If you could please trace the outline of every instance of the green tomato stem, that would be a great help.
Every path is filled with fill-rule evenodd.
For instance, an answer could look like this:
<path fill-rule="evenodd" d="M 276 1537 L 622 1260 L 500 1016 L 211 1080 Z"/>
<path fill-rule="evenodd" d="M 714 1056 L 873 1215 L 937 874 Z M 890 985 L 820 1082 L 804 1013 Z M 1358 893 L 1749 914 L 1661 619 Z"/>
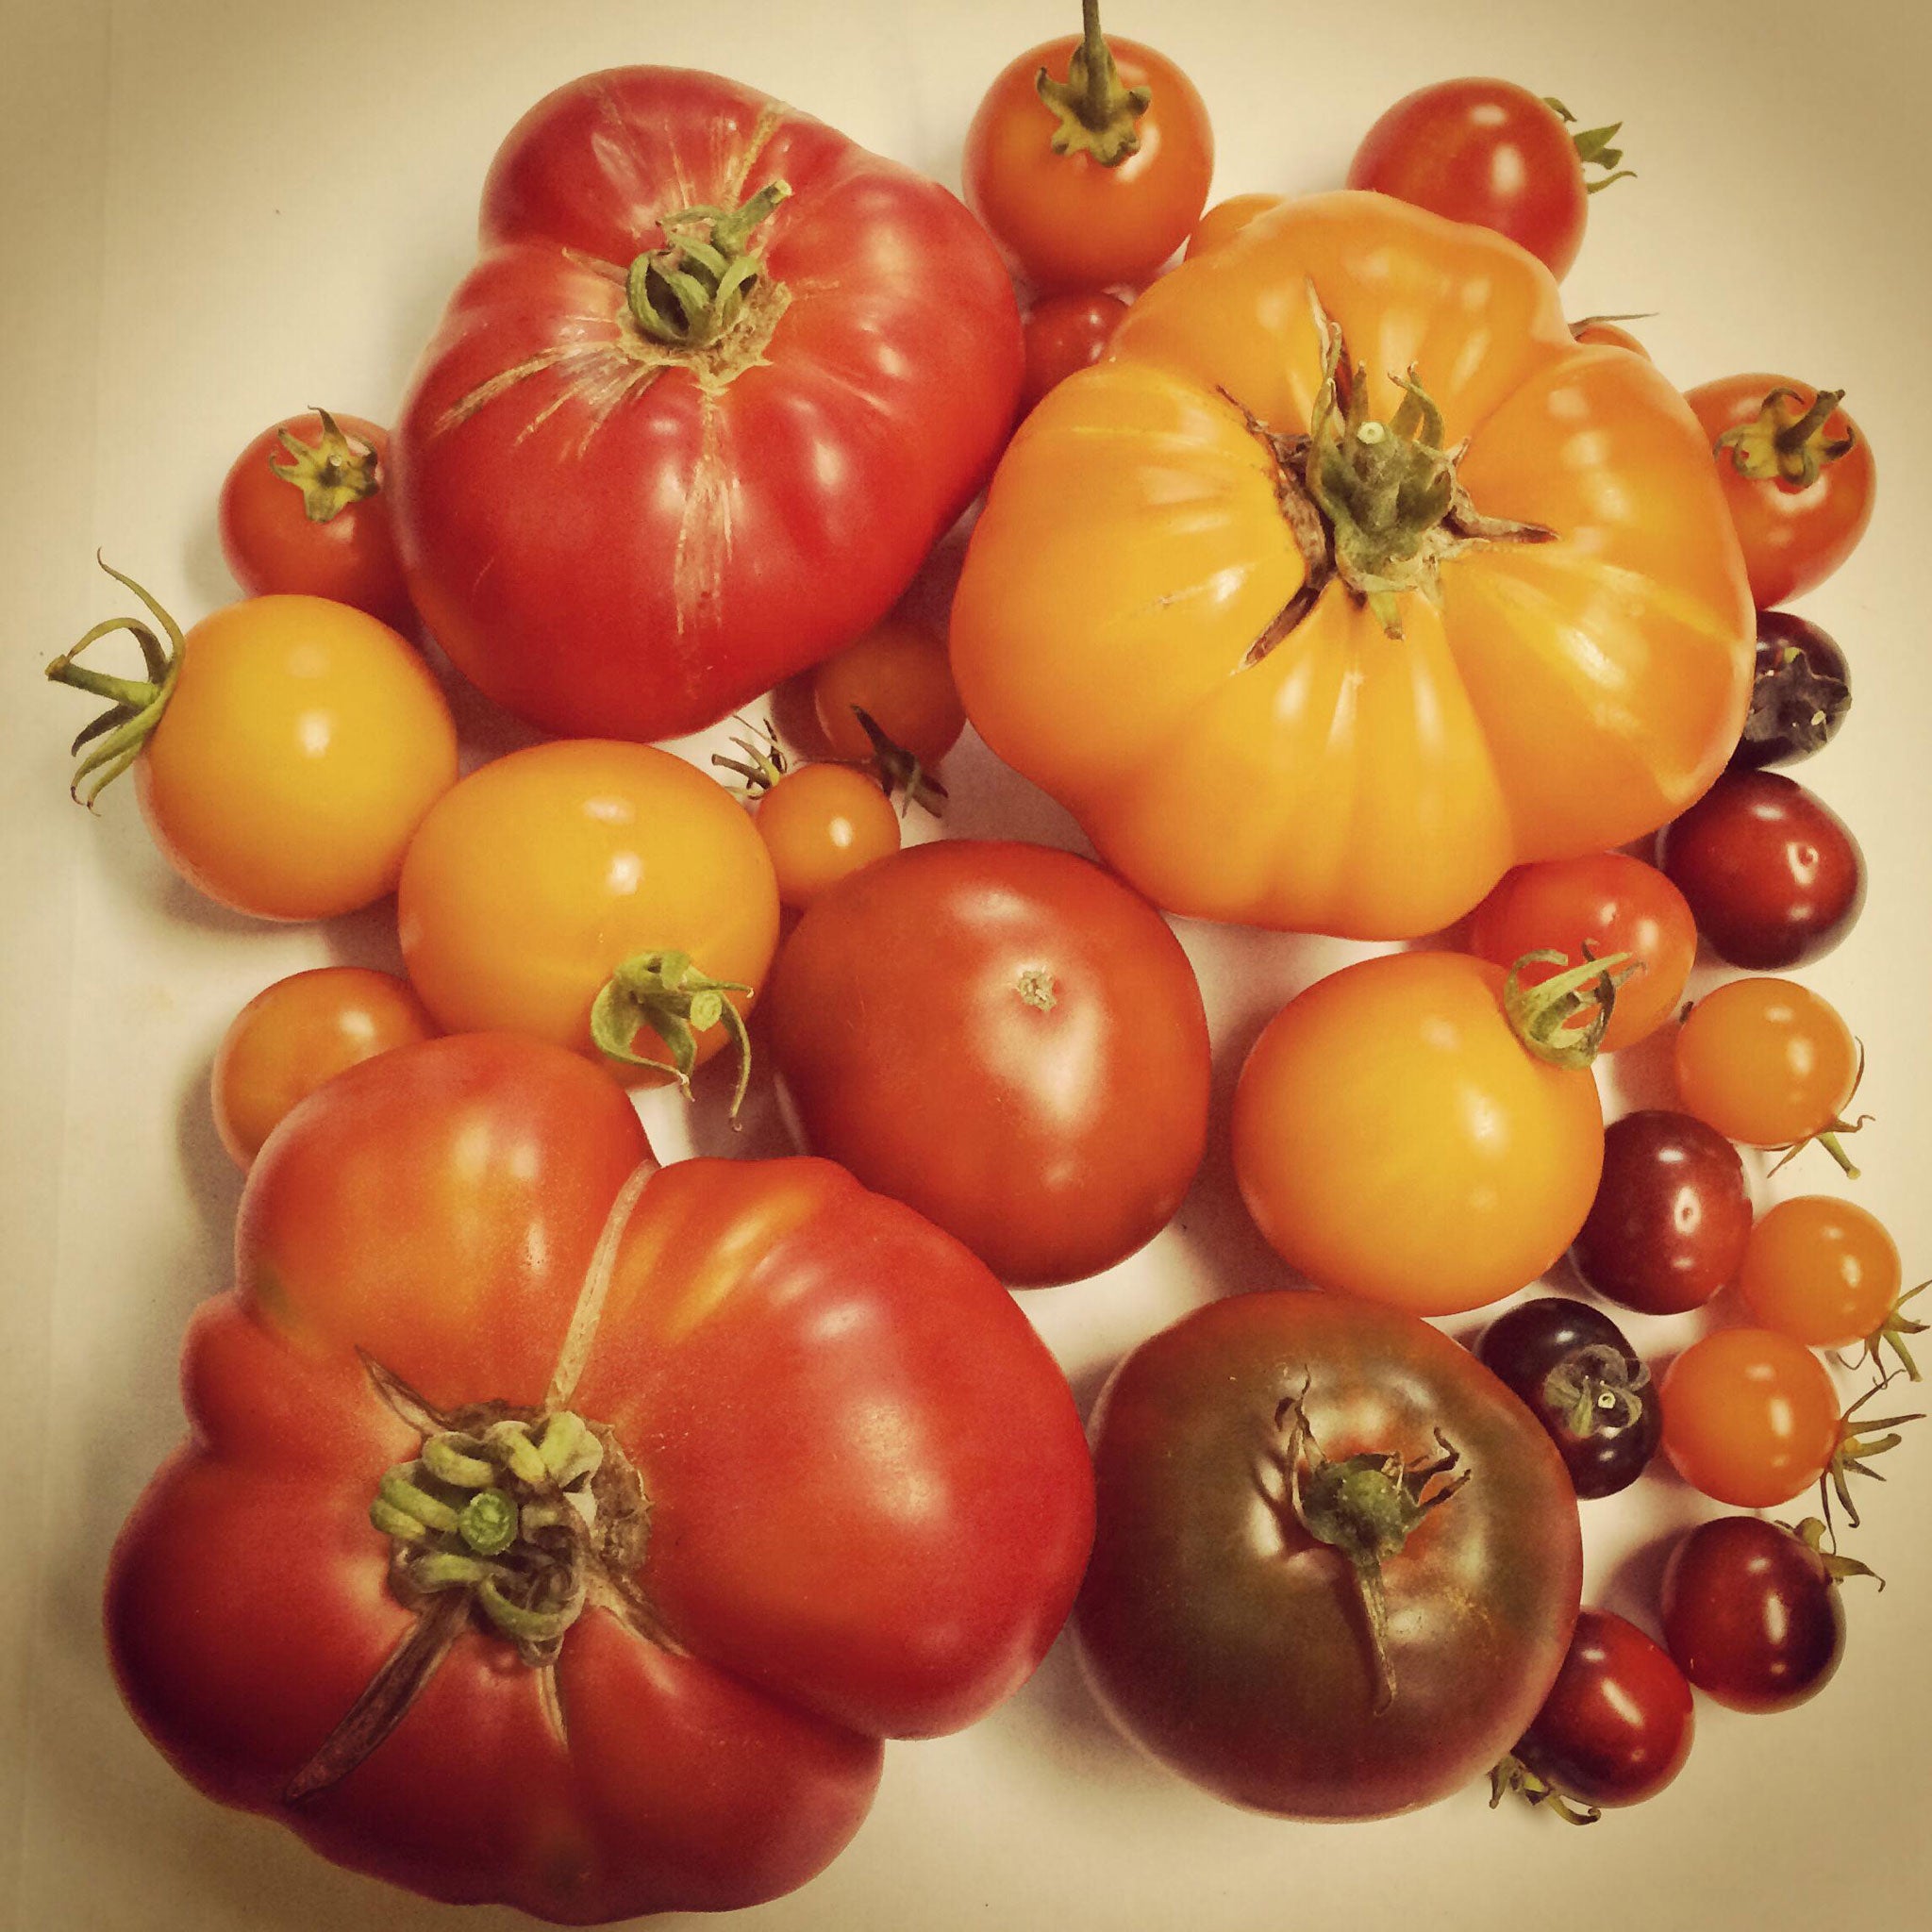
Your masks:
<path fill-rule="evenodd" d="M 1035 75 L 1035 92 L 1056 120 L 1049 144 L 1055 155 L 1085 155 L 1103 167 L 1114 168 L 1140 150 L 1142 142 L 1137 123 L 1151 106 L 1151 90 L 1145 86 L 1126 88 L 1120 79 L 1113 55 L 1101 28 L 1098 0 L 1083 0 L 1083 36 L 1070 57 L 1067 80 L 1054 80 L 1043 64 Z"/>

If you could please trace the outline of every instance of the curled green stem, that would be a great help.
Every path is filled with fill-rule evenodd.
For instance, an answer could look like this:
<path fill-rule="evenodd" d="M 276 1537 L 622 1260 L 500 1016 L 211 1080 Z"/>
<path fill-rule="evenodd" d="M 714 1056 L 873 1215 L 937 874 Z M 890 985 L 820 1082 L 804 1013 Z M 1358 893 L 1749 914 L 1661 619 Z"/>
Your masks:
<path fill-rule="evenodd" d="M 1613 1014 L 1617 988 L 1643 967 L 1624 952 L 1593 958 L 1587 954 L 1581 965 L 1571 965 L 1567 954 L 1551 949 L 1527 952 L 1509 968 L 1504 988 L 1504 1009 L 1510 1025 L 1527 1051 L 1550 1064 L 1572 1070 L 1589 1067 L 1598 1053 Z M 1555 964 L 1567 969 L 1529 986 L 1523 985 L 1523 970 L 1530 964 Z"/>
<path fill-rule="evenodd" d="M 301 491 L 306 518 L 312 522 L 326 524 L 351 505 L 379 493 L 378 460 L 372 445 L 344 434 L 330 412 L 317 408 L 313 412 L 323 424 L 323 432 L 314 444 L 304 442 L 286 428 L 276 430 L 277 439 L 291 459 L 286 464 L 270 459 L 271 472 Z"/>
<path fill-rule="evenodd" d="M 1825 427 L 1843 397 L 1844 391 L 1817 391 L 1808 403 L 1801 391 L 1780 385 L 1767 393 L 1757 416 L 1720 434 L 1713 446 L 1720 455 L 1727 453 L 1738 474 L 1753 480 L 1774 481 L 1789 491 L 1803 491 L 1817 482 L 1824 467 L 1849 454 L 1858 440 L 1851 428 L 1840 439 L 1826 440 Z"/>
<path fill-rule="evenodd" d="M 764 257 L 750 247 L 755 231 L 792 192 L 785 181 L 768 182 L 735 209 L 703 204 L 673 211 L 658 218 L 664 240 L 658 248 L 639 255 L 630 265 L 625 285 L 631 318 L 648 338 L 668 347 L 696 349 L 715 342 L 729 331 L 763 274 Z"/>
<path fill-rule="evenodd" d="M 743 1016 L 731 995 L 751 993 L 750 984 L 713 979 L 698 971 L 686 953 L 668 949 L 639 954 L 622 963 L 595 998 L 591 1014 L 591 1037 L 601 1051 L 620 1062 L 646 1069 L 674 1081 L 690 1098 L 696 1061 L 698 1034 L 723 1024 L 738 1050 L 740 1072 L 729 1112 L 736 1121 L 749 1085 L 752 1048 Z M 671 1054 L 669 1062 L 637 1054 L 634 1043 L 641 1030 L 654 1034 Z"/>

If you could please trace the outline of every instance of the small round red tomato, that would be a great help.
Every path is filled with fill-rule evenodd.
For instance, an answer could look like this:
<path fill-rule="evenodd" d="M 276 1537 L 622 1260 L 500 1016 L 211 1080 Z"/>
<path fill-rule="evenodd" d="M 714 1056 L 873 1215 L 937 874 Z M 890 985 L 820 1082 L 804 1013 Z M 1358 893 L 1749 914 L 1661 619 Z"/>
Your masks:
<path fill-rule="evenodd" d="M 1721 1503 L 1761 1509 L 1785 1503 L 1817 1481 L 1830 1463 L 1840 1440 L 1840 1407 L 1829 1373 L 1815 1354 L 1789 1337 L 1767 1329 L 1724 1328 L 1704 1336 L 1679 1355 L 1665 1375 L 1660 1391 L 1664 1452 L 1686 1481 Z"/>
<path fill-rule="evenodd" d="M 1099 867 L 1065 852 L 1014 842 L 947 840 L 908 848 L 818 895 L 783 948 L 768 991 L 764 1021 L 774 1058 L 810 1147 L 844 1164 L 869 1187 L 906 1202 L 964 1242 L 1011 1286 L 1035 1286 L 1089 1276 L 1124 1258 L 1166 1225 L 1191 1184 L 1205 1149 L 1210 1067 L 1202 998 L 1184 951 L 1158 912 Z"/>
<path fill-rule="evenodd" d="M 1668 1652 L 1625 1619 L 1609 1612 L 1586 1608 L 1579 1613 L 1570 1649 L 1548 1696 L 1514 1754 L 1563 1795 L 1597 1807 L 1635 1805 L 1655 1796 L 1672 1782 L 1689 1757 L 1694 1730 L 1691 1687 Z"/>
<path fill-rule="evenodd" d="M 879 785 L 868 771 L 838 763 L 804 765 L 781 775 L 758 802 L 754 823 L 772 860 L 780 904 L 802 909 L 829 886 L 901 847 L 900 819 Z"/>
<path fill-rule="evenodd" d="M 1723 958 L 1759 972 L 1807 963 L 1831 951 L 1853 926 L 1865 901 L 1866 871 L 1860 847 L 1842 820 L 1811 791 L 1781 774 L 1766 771 L 1729 771 L 1692 807 L 1659 834 L 1657 861 L 1690 904 L 1698 929 Z"/>
<path fill-rule="evenodd" d="M 1896 1243 L 1877 1218 L 1851 1202 L 1815 1194 L 1784 1200 L 1770 1209 L 1753 1228 L 1738 1277 L 1740 1297 L 1758 1323 L 1815 1348 L 1843 1348 L 1874 1335 L 1890 1314 L 1902 1282 L 1902 1262 Z"/>
<path fill-rule="evenodd" d="M 271 1131 L 298 1101 L 345 1069 L 401 1045 L 429 1039 L 438 1029 L 408 984 L 389 973 L 338 965 L 300 973 L 275 983 L 248 1002 L 228 1027 L 215 1057 L 211 1083 L 214 1123 L 225 1150 L 246 1171 Z"/>
<path fill-rule="evenodd" d="M 1107 292 L 1071 292 L 1045 297 L 1032 308 L 1024 321 L 1026 362 L 1021 407 L 1028 410 L 1066 376 L 1099 360 L 1127 308 L 1127 303 Z"/>
<path fill-rule="evenodd" d="M 1607 317 L 1590 317 L 1571 325 L 1571 332 L 1575 341 L 1585 345 L 1616 347 L 1637 355 L 1647 360 L 1652 359 L 1646 347 L 1636 336 L 1621 325 L 1618 320 Z"/>
<path fill-rule="evenodd" d="M 405 632 L 413 625 L 413 613 L 393 539 L 382 473 L 388 431 L 363 418 L 315 410 L 276 423 L 251 441 L 229 471 L 220 499 L 220 536 L 225 560 L 246 593 L 292 592 L 320 596 L 353 606 Z"/>
<path fill-rule="evenodd" d="M 1742 736 L 1729 764 L 1732 770 L 1751 770 L 1795 763 L 1821 751 L 1839 730 L 1851 705 L 1850 668 L 1842 648 L 1822 627 L 1790 612 L 1774 610 L 1758 613 L 1753 689 Z"/>
<path fill-rule="evenodd" d="M 1620 983 L 1600 1051 L 1616 1051 L 1648 1036 L 1676 1009 L 1696 952 L 1696 925 L 1678 890 L 1657 869 L 1615 852 L 1519 866 L 1505 875 L 1472 917 L 1467 950 L 1506 969 L 1535 951 L 1560 951 L 1566 964 L 1525 960 L 1520 976 L 1531 987 L 1590 956 L 1627 955 L 1640 969 Z"/>
<path fill-rule="evenodd" d="M 1704 1305 L 1735 1276 L 1753 1227 L 1751 1196 L 1741 1161 L 1728 1140 L 1697 1118 L 1670 1110 L 1645 1109 L 1622 1117 L 1606 1130 L 1603 1173 L 1590 1212 L 1572 1247 L 1572 1258 L 1591 1288 L 1625 1307 L 1652 1315 L 1677 1314 Z"/>
<path fill-rule="evenodd" d="M 1520 1736 L 1548 1693 L 1567 1648 L 1579 1600 L 1582 1551 L 1575 1501 L 1559 1455 L 1524 1407 L 1468 1352 L 1415 1316 L 1322 1291 L 1253 1291 L 1207 1305 L 1135 1349 L 1113 1374 L 1091 1424 L 1099 1507 L 1095 1547 L 1074 1617 L 1082 1660 L 1100 1701 L 1123 1730 L 1158 1761 L 1228 1802 L 1295 1818 L 1388 1816 L 1441 1798 L 1490 1768 Z"/>
<path fill-rule="evenodd" d="M 1588 214 L 1590 185 L 1586 185 L 1584 146 L 1591 158 L 1613 170 L 1622 156 L 1606 146 L 1616 126 L 1573 137 L 1566 113 L 1520 86 L 1497 79 L 1467 78 L 1433 84 L 1404 97 L 1375 121 L 1351 161 L 1346 186 L 1377 191 L 1448 218 L 1495 229 L 1537 256 L 1559 280 L 1569 270 L 1581 247 Z"/>
<path fill-rule="evenodd" d="M 418 654 L 390 626 L 348 606 L 308 595 L 267 595 L 227 606 L 183 632 L 145 590 L 109 570 L 142 600 L 167 643 L 145 619 L 125 618 L 102 626 L 47 667 L 48 677 L 108 699 L 111 707 L 75 742 L 91 746 L 75 772 L 75 794 L 92 805 L 103 788 L 131 765 L 142 812 L 164 858 L 190 885 L 231 909 L 280 921 L 316 921 L 362 908 L 394 891 L 408 844 L 424 816 L 457 778 L 457 733 L 443 694 Z M 147 679 L 105 678 L 75 660 L 84 644 L 114 628 L 126 628 L 141 641 Z"/>
<path fill-rule="evenodd" d="M 1429 1315 L 1463 1312 L 1522 1289 L 1559 1258 L 1587 1215 L 1603 1159 L 1603 1124 L 1596 1085 L 1585 1066 L 1553 1064 L 1531 1052 L 1512 1022 L 1503 969 L 1457 954 L 1403 953 L 1367 959 L 1331 974 L 1297 995 L 1261 1033 L 1241 1074 L 1233 1113 L 1233 1158 L 1242 1197 L 1272 1247 L 1313 1282 Z"/>
<path fill-rule="evenodd" d="M 863 710 L 888 741 L 929 771 L 941 761 L 964 729 L 965 715 L 953 677 L 944 641 L 909 620 L 891 617 L 820 666 L 812 676 L 812 699 L 819 724 L 833 757 L 860 762 L 874 757 L 877 747 L 857 714 Z"/>
<path fill-rule="evenodd" d="M 1686 400 L 1713 444 L 1724 491 L 1742 549 L 1753 599 L 1763 610 L 1813 589 L 1838 569 L 1856 547 L 1872 516 L 1876 473 L 1869 442 L 1839 403 L 1842 391 L 1825 391 L 1773 375 L 1750 373 L 1708 383 L 1686 391 Z"/>
<path fill-rule="evenodd" d="M 1265 192 L 1252 192 L 1230 197 L 1208 208 L 1196 224 L 1187 242 L 1186 258 L 1191 259 L 1219 246 L 1238 233 L 1257 216 L 1279 205 L 1283 196 Z"/>
<path fill-rule="evenodd" d="M 1190 79 L 1163 55 L 1136 42 L 1101 35 L 1097 0 L 1084 0 L 1085 33 L 1035 47 L 1002 70 L 977 108 L 965 139 L 965 198 L 1024 276 L 1043 291 L 1100 289 L 1146 281 L 1188 238 L 1204 207 L 1212 171 L 1212 139 L 1206 108 Z"/>
<path fill-rule="evenodd" d="M 1704 1523 L 1691 1529 L 1672 1550 L 1662 1580 L 1661 1621 L 1669 1650 L 1691 1684 L 1729 1708 L 1751 1712 L 1784 1710 L 1803 1703 L 1824 1687 L 1841 1661 L 1846 1624 L 1838 1586 L 1820 1553 L 1788 1531 L 1757 1516 L 1729 1516 Z"/>
<path fill-rule="evenodd" d="M 1817 1138 L 1850 1171 L 1835 1135 L 1846 1129 L 1840 1116 L 1857 1084 L 1861 1063 L 1857 1042 L 1840 1015 L 1822 997 L 1794 981 L 1766 975 L 1727 981 L 1695 1004 L 1678 1033 L 1674 1057 L 1678 1092 L 1686 1109 L 1730 1140 L 1759 1148 L 1783 1148 Z"/>

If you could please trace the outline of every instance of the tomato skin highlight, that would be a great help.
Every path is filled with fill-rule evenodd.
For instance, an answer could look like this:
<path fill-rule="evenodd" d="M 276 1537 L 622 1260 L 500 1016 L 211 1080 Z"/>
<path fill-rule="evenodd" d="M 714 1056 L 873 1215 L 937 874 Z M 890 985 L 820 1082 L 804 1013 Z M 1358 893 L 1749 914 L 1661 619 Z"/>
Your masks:
<path fill-rule="evenodd" d="M 1672 1363 L 1661 1387 L 1664 1452 L 1686 1481 L 1718 1501 L 1740 1507 L 1767 1508 L 1788 1502 L 1820 1479 L 1840 1440 L 1840 1404 L 1829 1374 L 1818 1357 L 1801 1343 L 1768 1329 L 1726 1328 L 1711 1332 L 1691 1344 Z"/>
<path fill-rule="evenodd" d="M 1674 1050 L 1676 1081 L 1684 1108 L 1730 1140 L 1764 1149 L 1790 1146 L 1831 1130 L 1855 1091 L 1862 1060 L 1857 1041 L 1844 1020 L 1829 1003 L 1798 982 L 1773 976 L 1756 976 L 1725 982 L 1696 1003 L 1679 1029 Z"/>
<path fill-rule="evenodd" d="M 831 885 L 900 848 L 901 829 L 897 813 L 871 774 L 846 765 L 807 764 L 782 775 L 759 800 L 753 823 L 771 856 L 780 904 L 800 910 Z"/>
<path fill-rule="evenodd" d="M 1854 1203 L 1828 1196 L 1791 1196 L 1771 1208 L 1753 1227 L 1738 1276 L 1739 1295 L 1757 1322 L 1814 1348 L 1844 1349 L 1866 1340 L 1881 1326 L 1893 1306 L 1904 1275 L 1899 1251 L 1890 1233 L 1874 1216 Z"/>
<path fill-rule="evenodd" d="M 1204 1307 L 1134 1350 L 1113 1374 L 1091 1422 L 1099 1507 L 1095 1548 L 1074 1620 L 1088 1679 L 1114 1723 L 1160 1763 L 1230 1803 L 1294 1818 L 1373 1818 L 1432 1803 L 1487 1771 L 1526 1727 L 1560 1668 L 1578 1607 L 1582 1557 L 1575 1500 L 1557 1451 L 1519 1402 L 1467 1352 L 1413 1316 L 1323 1291 L 1252 1291 Z M 1439 1455 L 1438 1426 L 1474 1474 L 1383 1564 L 1395 1693 L 1379 1711 L 1367 1634 L 1345 1559 L 1314 1541 L 1258 1482 L 1280 1403 L 1305 1390 L 1309 1424 L 1324 1454 Z"/>

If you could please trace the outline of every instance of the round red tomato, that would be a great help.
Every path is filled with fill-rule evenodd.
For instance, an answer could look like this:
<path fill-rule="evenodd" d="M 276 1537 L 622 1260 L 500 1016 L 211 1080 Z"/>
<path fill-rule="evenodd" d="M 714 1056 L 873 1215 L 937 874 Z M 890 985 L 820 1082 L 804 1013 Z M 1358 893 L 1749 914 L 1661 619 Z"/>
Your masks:
<path fill-rule="evenodd" d="M 1091 1425 L 1099 1508 L 1095 1546 L 1074 1618 L 1083 1661 L 1100 1702 L 1130 1738 L 1168 1767 L 1231 1803 L 1298 1818 L 1370 1818 L 1441 1799 L 1488 1770 L 1525 1730 L 1557 1676 L 1578 1609 L 1582 1551 L 1575 1500 L 1559 1454 L 1526 1409 L 1469 1353 L 1414 1316 L 1324 1292 L 1251 1291 L 1208 1305 L 1134 1350 L 1108 1382 Z M 1369 1612 L 1376 1588 L 1341 1551 L 1363 1531 L 1353 1503 L 1379 1520 L 1381 1619 Z"/>
<path fill-rule="evenodd" d="M 418 609 L 458 668 L 499 704 L 558 734 L 657 740 L 706 726 L 862 633 L 898 601 L 937 540 L 977 491 L 1011 428 L 1023 369 L 1019 316 L 1010 283 L 985 232 L 945 190 L 768 96 L 704 73 L 640 66 L 587 75 L 554 92 L 524 116 L 498 152 L 483 191 L 480 260 L 456 292 L 398 416 L 391 461 L 398 540 Z"/>
<path fill-rule="evenodd" d="M 1068 375 L 1100 358 L 1128 305 L 1106 292 L 1072 292 L 1044 298 L 1034 306 L 1024 321 L 1025 374 L 1021 405 L 1028 410 Z"/>
<path fill-rule="evenodd" d="M 1876 472 L 1869 442 L 1838 402 L 1841 391 L 1825 391 L 1773 375 L 1752 373 L 1704 384 L 1686 392 L 1686 399 L 1715 449 L 1719 475 L 1742 550 L 1753 598 L 1761 611 L 1813 589 L 1839 568 L 1857 545 L 1873 514 Z"/>
<path fill-rule="evenodd" d="M 1212 137 L 1205 106 L 1190 79 L 1164 55 L 1137 42 L 1101 35 L 1096 0 L 1085 0 L 1086 33 L 1034 47 L 1001 70 L 976 111 L 965 137 L 965 198 L 1027 279 L 1042 291 L 1092 291 L 1147 280 L 1188 238 L 1205 205 L 1213 165 Z"/>
<path fill-rule="evenodd" d="M 363 418 L 315 410 L 278 422 L 253 440 L 232 465 L 222 490 L 218 518 L 224 558 L 246 593 L 292 592 L 320 596 L 356 607 L 407 633 L 414 620 L 394 541 L 383 470 L 388 431 Z"/>
<path fill-rule="evenodd" d="M 911 848 L 869 867 L 816 897 L 778 957 L 763 1008 L 773 1057 L 808 1142 L 878 1190 L 908 1203 L 966 1243 L 1012 1286 L 1042 1285 L 1095 1274 L 1143 1245 L 1173 1217 L 1201 1161 L 1207 1132 L 1210 1049 L 1201 996 L 1186 955 L 1158 912 L 1097 866 L 1067 853 L 1021 843 L 946 840 Z"/>

